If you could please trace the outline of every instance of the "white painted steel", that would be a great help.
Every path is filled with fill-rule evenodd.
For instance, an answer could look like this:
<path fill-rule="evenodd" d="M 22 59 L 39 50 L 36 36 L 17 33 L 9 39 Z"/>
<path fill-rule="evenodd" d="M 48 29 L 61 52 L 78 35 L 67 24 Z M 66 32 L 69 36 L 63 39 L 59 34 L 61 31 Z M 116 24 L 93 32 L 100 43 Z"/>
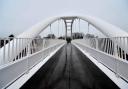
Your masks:
<path fill-rule="evenodd" d="M 117 73 L 118 69 L 122 69 L 128 67 L 126 66 L 128 65 L 123 62 L 119 62 L 120 68 L 118 68 L 116 64 L 115 59 L 109 55 L 104 54 L 104 55 L 99 52 L 100 51 L 98 50 L 103 51 L 109 54 L 115 55 L 119 54 L 119 48 L 117 50 L 117 47 L 114 48 L 114 52 L 111 50 L 110 50 L 113 46 L 109 44 L 115 43 L 112 45 L 115 45 L 119 47 L 123 50 L 125 51 L 125 54 L 128 53 L 128 52 L 125 47 L 127 47 L 128 42 L 128 38 L 124 39 L 117 38 L 117 40 L 113 40 L 112 36 L 113 37 L 126 36 L 128 36 L 128 33 L 119 28 L 112 25 L 102 20 L 95 17 L 89 16 L 60 16 L 56 17 L 53 17 L 43 21 L 33 26 L 32 27 L 21 34 L 19 35 L 11 41 L 8 42 L 10 43 L 5 45 L 5 41 L 7 40 L 4 40 L 4 47 L 0 48 L 0 65 L 2 65 L 0 69 L 0 81 L 2 82 L 0 86 L 0 87 L 4 87 L 9 84 L 17 78 L 23 73 L 27 71 L 26 68 L 28 69 L 32 67 L 40 61 L 41 60 L 37 60 L 43 58 L 41 57 L 46 57 L 47 55 L 51 50 L 47 49 L 47 51 L 42 51 L 45 53 L 40 52 L 40 50 L 47 48 L 50 46 L 54 45 L 55 43 L 58 44 L 60 42 L 64 43 L 64 41 L 58 40 L 50 40 L 48 41 L 46 40 L 42 42 L 44 43 L 39 46 L 36 46 L 36 44 L 31 42 L 46 28 L 54 22 L 60 19 L 67 18 L 78 18 L 87 21 L 87 22 L 95 27 L 101 32 L 108 37 L 110 37 L 110 39 L 106 39 L 106 42 L 105 44 L 104 43 L 102 44 L 98 41 L 101 41 L 96 39 L 86 40 L 87 44 L 96 49 L 94 52 L 93 50 L 88 48 L 88 49 L 100 62 L 104 63 L 104 65 L 108 66 L 112 70 L 124 78 L 128 79 L 127 74 L 128 74 L 127 72 L 122 70 L 118 72 Z M 20 53 L 22 53 L 23 49 L 26 53 L 21 54 L 24 56 L 19 56 Z M 20 67 L 21 69 L 23 65 L 25 65 L 21 71 L 19 73 Z M 10 74 L 7 79 L 6 76 L 4 74 Z M 14 61 L 17 59 L 25 59 L 23 60 Z M 104 58 L 109 60 L 103 60 L 102 57 L 106 57 Z M 123 42 L 122 44 L 122 40 L 125 40 L 124 44 Z M 123 52 L 120 52 L 122 54 L 119 56 L 123 55 Z M 15 73 L 12 77 L 13 72 L 16 72 Z M 14 71 L 11 70 L 11 68 L 14 70 Z M 11 62 L 16 61 L 13 63 Z M 110 64 L 113 63 L 114 65 Z M 112 41 L 112 42 L 110 41 L 111 39 Z M 111 63 L 108 62 L 111 61 Z M 104 40 L 105 42 L 105 39 L 103 39 Z M 106 44 L 105 48 L 104 47 Z M 15 66 L 20 66 L 18 67 Z M 109 45 L 107 45 L 108 43 Z M 106 47 L 108 46 L 108 48 Z M 126 59 L 125 57 L 124 59 Z M 92 43 L 89 43 L 90 42 Z M 86 48 L 87 50 L 87 47 Z M 7 63 L 9 64 L 6 64 Z"/>
<path fill-rule="evenodd" d="M 87 15 L 83 16 L 59 16 L 48 18 L 47 20 L 43 20 L 43 21 L 35 25 L 34 25 L 29 29 L 24 32 L 17 37 L 20 38 L 34 38 L 44 30 L 51 24 L 56 21 L 63 18 L 75 18 L 73 17 L 79 18 L 88 22 L 90 23 L 88 24 L 90 24 L 97 28 L 97 30 L 98 30 L 108 37 L 115 37 L 124 36 L 128 36 L 128 33 L 117 27 L 98 18 L 92 16 L 88 16 Z"/>
<path fill-rule="evenodd" d="M 38 63 L 43 60 L 46 56 L 50 55 L 53 51 L 61 46 L 62 46 L 65 44 L 62 42 L 59 43 L 55 44 L 48 47 L 37 52 L 32 54 L 32 55 L 25 57 L 21 60 L 16 61 L 12 63 L 10 63 L 0 67 L 0 89 L 5 88 L 15 81 L 17 79 L 24 74 L 30 72 L 28 71 Z"/>
<path fill-rule="evenodd" d="M 128 81 L 128 70 L 127 72 L 128 66 L 128 61 L 125 60 L 125 59 L 118 57 L 120 56 L 114 55 L 116 54 L 120 54 L 116 52 L 115 54 L 114 51 L 115 53 L 114 49 L 113 52 L 114 50 L 113 54 L 110 54 L 108 51 L 110 51 L 110 49 L 107 51 L 101 50 L 102 49 L 97 49 L 88 44 L 89 41 L 81 40 L 79 40 L 75 41 L 74 39 L 73 43 L 74 43 L 80 47 L 85 50 L 93 57 L 99 62 L 106 66 L 107 67 L 119 76 L 127 81 Z M 108 47 L 110 46 L 105 46 Z"/>
<path fill-rule="evenodd" d="M 55 55 L 56 51 L 57 53 L 59 49 L 60 51 L 60 48 L 62 48 L 64 44 L 62 44 L 62 45 L 57 47 L 57 49 L 52 48 L 54 49 L 52 50 L 56 50 L 54 51 L 40 62 L 32 68 L 28 71 L 30 72 L 25 73 L 24 75 L 17 79 L 18 80 L 13 83 L 8 87 L 6 88 L 9 89 L 18 89 L 22 86 L 35 74 L 41 67 L 45 65 L 45 64 L 51 57 Z M 46 53 L 42 54 L 45 55 L 45 54 Z"/>
<path fill-rule="evenodd" d="M 10 57 L 11 60 L 15 58 L 13 57 L 15 57 L 20 53 L 22 49 L 23 48 L 27 46 L 26 44 L 31 43 L 32 40 L 46 28 L 54 22 L 60 19 L 67 18 L 78 18 L 86 21 L 90 24 L 91 24 L 95 27 L 101 32 L 108 37 L 113 37 L 124 36 L 128 36 L 128 33 L 117 27 L 113 26 L 113 25 L 106 22 L 98 18 L 91 16 L 87 16 L 88 15 L 84 16 L 60 16 L 52 17 L 37 24 L 32 26 L 31 28 L 25 31 L 16 37 L 17 38 L 33 38 L 29 40 L 27 40 L 22 42 L 22 48 L 21 48 L 19 47 L 18 50 L 16 50 L 15 50 L 13 55 L 10 55 L 11 59 Z M 8 55 L 6 55 L 10 49 L 10 51 L 12 51 L 14 47 L 15 48 L 17 49 L 17 47 L 21 45 L 20 44 L 17 40 L 18 39 L 14 39 L 14 43 L 12 40 L 10 43 L 11 44 L 6 44 L 4 48 L 3 46 L 0 50 L 0 65 L 1 65 L 8 62 L 7 59 L 8 61 Z M 8 48 L 10 48 L 9 50 L 5 50 Z"/>
<path fill-rule="evenodd" d="M 6 38 L 7 39 L 1 39 L 4 41 L 4 45 L 0 50 L 0 66 L 6 64 L 10 62 L 13 62 L 19 59 L 23 59 L 21 58 L 24 57 L 28 55 L 28 54 L 32 54 L 44 48 L 46 48 L 57 43 L 64 42 L 64 40 L 54 39 L 49 39 L 33 38 L 15 38 L 14 37 L 12 41 L 10 41 L 10 39 L 12 39 L 12 38 Z M 5 44 L 6 40 L 7 41 L 9 40 L 9 42 L 10 43 Z M 25 52 L 24 53 L 23 55 L 23 50 L 24 51 L 27 51 Z"/>
<path fill-rule="evenodd" d="M 87 52 L 84 45 L 81 44 L 81 46 L 78 44 L 72 44 L 74 45 L 85 55 L 90 59 L 88 60 L 90 60 L 101 70 L 115 83 L 120 89 L 127 89 L 128 87 L 128 83 L 121 78 L 116 75 L 118 74 L 116 74 L 106 67 L 101 63 L 95 59 L 95 58 L 90 55 L 91 54 Z"/>

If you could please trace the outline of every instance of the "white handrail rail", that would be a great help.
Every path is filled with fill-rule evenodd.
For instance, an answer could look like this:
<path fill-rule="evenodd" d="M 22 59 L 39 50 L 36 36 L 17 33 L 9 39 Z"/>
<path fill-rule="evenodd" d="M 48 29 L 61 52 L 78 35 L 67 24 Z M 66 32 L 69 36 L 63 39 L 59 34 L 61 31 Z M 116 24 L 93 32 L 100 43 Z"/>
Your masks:
<path fill-rule="evenodd" d="M 42 49 L 49 47 L 51 45 L 53 45 L 60 42 L 64 42 L 64 40 L 54 39 L 49 39 L 33 38 L 3 38 L 5 39 L 0 39 L 0 66 L 10 62 L 17 61 L 15 60 L 21 59 L 26 56 L 30 54 L 32 54 Z"/>
<path fill-rule="evenodd" d="M 22 60 L 18 60 L 13 62 L 8 63 L 4 65 L 0 66 L 0 89 L 2 89 L 6 88 L 17 79 L 22 76 L 22 75 L 26 73 L 37 64 L 42 61 L 54 51 L 59 48 L 59 49 L 63 46 L 65 42 L 60 42 L 56 43 L 54 45 L 50 45 L 49 47 L 43 49 L 32 54 L 23 58 Z"/>
<path fill-rule="evenodd" d="M 128 43 L 128 37 L 115 37 L 111 38 L 90 38 L 75 40 L 72 42 L 74 43 L 83 49 L 87 52 L 99 62 L 106 66 L 107 67 L 114 72 L 114 73 L 128 82 L 128 70 L 127 72 L 128 66 L 128 45 L 127 47 Z"/>

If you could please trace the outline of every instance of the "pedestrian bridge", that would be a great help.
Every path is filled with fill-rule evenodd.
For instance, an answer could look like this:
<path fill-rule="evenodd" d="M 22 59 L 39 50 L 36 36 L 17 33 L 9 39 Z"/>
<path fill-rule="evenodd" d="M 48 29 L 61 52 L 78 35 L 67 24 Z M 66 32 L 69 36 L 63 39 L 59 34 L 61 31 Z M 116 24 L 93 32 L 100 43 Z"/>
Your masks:
<path fill-rule="evenodd" d="M 100 19 L 95 17 L 89 16 L 55 16 L 57 17 L 52 17 L 37 24 L 33 26 L 16 37 L 12 38 L 6 38 L 0 39 L 0 89 L 19 89 L 17 88 L 26 89 L 120 89 L 118 88 L 124 89 L 128 89 L 128 45 L 128 33 L 119 28 Z M 80 39 L 73 39 L 73 24 L 76 19 L 81 20 L 88 22 L 88 26 L 91 25 L 95 27 L 98 31 L 105 35 L 105 37 L 97 37 L 85 36 Z M 65 30 L 65 34 L 64 39 L 39 38 L 37 37 L 41 32 L 45 31 L 45 29 L 58 20 L 62 20 L 64 22 Z M 67 43 L 66 39 L 70 37 L 73 41 Z M 70 36 L 69 32 L 70 30 Z"/>

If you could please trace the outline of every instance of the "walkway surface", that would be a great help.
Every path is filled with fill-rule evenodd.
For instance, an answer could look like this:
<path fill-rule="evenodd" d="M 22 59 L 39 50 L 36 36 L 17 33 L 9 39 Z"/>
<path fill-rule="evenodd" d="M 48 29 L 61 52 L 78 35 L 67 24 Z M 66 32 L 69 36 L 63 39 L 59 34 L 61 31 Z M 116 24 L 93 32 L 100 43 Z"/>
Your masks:
<path fill-rule="evenodd" d="M 21 89 L 119 89 L 102 71 L 96 66 L 81 52 L 76 47 L 71 44 L 67 44 L 56 53 L 41 69 L 33 76 L 32 77 L 27 83 L 23 85 Z"/>

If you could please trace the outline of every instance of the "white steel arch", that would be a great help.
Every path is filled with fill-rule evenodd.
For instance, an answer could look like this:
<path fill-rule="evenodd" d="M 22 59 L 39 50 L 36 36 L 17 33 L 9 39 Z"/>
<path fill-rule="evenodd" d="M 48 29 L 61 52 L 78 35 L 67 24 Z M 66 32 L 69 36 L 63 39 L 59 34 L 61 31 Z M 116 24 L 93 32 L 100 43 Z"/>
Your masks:
<path fill-rule="evenodd" d="M 52 17 L 37 24 L 33 26 L 29 29 L 25 31 L 16 37 L 19 38 L 35 38 L 37 36 L 51 24 L 56 21 L 60 19 L 66 18 L 70 18 L 68 17 L 73 18 L 71 17 L 79 18 L 90 23 L 91 24 L 95 27 L 101 32 L 108 37 L 117 37 L 128 36 L 128 33 L 117 27 L 102 20 L 95 17 L 89 16 L 59 16 L 55 17 Z M 4 64 L 4 61 L 7 60 L 8 62 L 8 59 L 7 59 L 4 60 L 3 56 L 3 52 L 4 48 L 1 48 L 0 51 L 0 64 Z M 11 46 L 10 50 L 13 50 L 12 47 L 16 48 L 14 47 L 16 47 L 16 39 L 14 39 L 14 45 L 12 45 L 12 40 L 10 43 L 10 48 Z M 31 42 L 31 40 L 27 41 L 23 41 L 23 47 L 22 47 L 23 49 L 26 45 L 27 44 Z M 19 49 L 15 55 L 11 56 L 11 59 L 13 59 L 16 55 L 20 53 L 21 50 L 22 52 L 22 50 L 20 47 Z M 5 48 L 7 49 L 9 47 L 9 44 L 5 45 Z M 8 53 L 8 50 L 6 50 L 5 53 L 5 54 Z M 17 44 L 21 44 L 19 43 L 17 43 Z M 6 54 L 5 56 L 7 56 Z"/>
<path fill-rule="evenodd" d="M 52 17 L 37 24 L 33 26 L 29 29 L 18 36 L 16 37 L 21 38 L 33 38 L 37 36 L 39 34 L 44 30 L 45 30 L 45 28 L 57 20 L 64 18 L 70 17 L 74 17 L 79 18 L 83 20 L 88 22 L 90 24 L 97 28 L 97 30 L 98 30 L 104 34 L 105 36 L 110 37 L 117 37 L 124 36 L 128 36 L 128 33 L 117 27 L 98 18 L 90 16 L 86 16 L 88 15 L 84 16 L 64 16 Z"/>

